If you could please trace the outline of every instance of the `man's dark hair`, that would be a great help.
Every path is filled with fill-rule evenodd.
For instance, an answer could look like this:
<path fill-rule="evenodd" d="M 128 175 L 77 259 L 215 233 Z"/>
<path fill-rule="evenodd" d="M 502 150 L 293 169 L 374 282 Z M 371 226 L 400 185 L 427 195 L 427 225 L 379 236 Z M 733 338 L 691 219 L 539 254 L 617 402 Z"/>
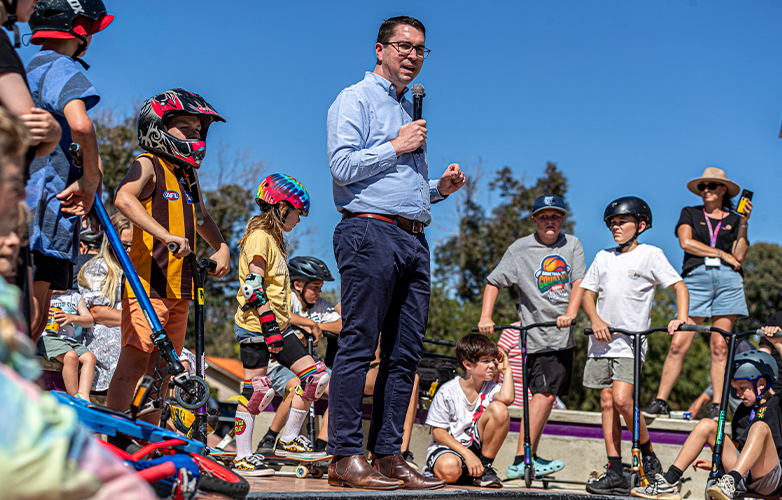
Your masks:
<path fill-rule="evenodd" d="M 415 18 L 408 16 L 397 16 L 384 20 L 379 29 L 377 40 L 378 43 L 389 43 L 395 32 L 397 26 L 402 25 L 408 25 L 420 31 L 425 37 L 425 28 L 422 22 Z M 379 64 L 379 60 L 377 60 L 375 64 Z"/>
<path fill-rule="evenodd" d="M 463 361 L 469 361 L 476 364 L 482 357 L 488 356 L 492 358 L 497 358 L 499 353 L 497 345 L 490 339 L 486 336 L 482 334 L 468 334 L 457 342 L 454 349 L 459 366 L 464 369 Z"/>

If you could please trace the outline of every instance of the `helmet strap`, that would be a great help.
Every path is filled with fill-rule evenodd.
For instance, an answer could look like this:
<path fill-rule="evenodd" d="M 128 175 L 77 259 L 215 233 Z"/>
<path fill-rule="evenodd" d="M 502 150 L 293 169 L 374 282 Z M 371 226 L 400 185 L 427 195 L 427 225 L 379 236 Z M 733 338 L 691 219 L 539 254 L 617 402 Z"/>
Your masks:
<path fill-rule="evenodd" d="M 91 66 L 78 56 L 86 49 L 88 45 L 86 37 L 75 33 L 72 29 L 68 32 L 75 37 L 80 40 L 80 44 L 72 56 L 72 59 L 78 63 L 87 71 Z"/>
<path fill-rule="evenodd" d="M 9 4 L 9 0 L 2 0 L 7 14 L 7 18 L 3 25 L 4 28 L 14 33 L 14 48 L 17 49 L 21 47 L 21 41 L 18 26 L 15 25 L 18 20 L 16 13 L 17 0 L 12 0 Z"/>
<path fill-rule="evenodd" d="M 617 247 L 620 253 L 622 253 L 626 247 L 627 248 L 629 246 L 638 238 L 639 234 L 637 228 L 633 236 L 633 237 L 626 242 L 622 244 L 621 244 Z"/>

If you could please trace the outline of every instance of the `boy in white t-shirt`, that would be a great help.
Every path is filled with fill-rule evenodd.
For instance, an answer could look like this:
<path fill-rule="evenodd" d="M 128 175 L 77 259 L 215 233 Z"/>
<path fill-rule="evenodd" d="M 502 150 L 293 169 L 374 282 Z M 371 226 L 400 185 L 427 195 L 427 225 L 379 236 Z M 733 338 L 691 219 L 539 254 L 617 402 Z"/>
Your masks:
<path fill-rule="evenodd" d="M 426 464 L 423 475 L 445 480 L 448 484 L 462 484 L 475 486 L 501 488 L 502 483 L 491 465 L 508 432 L 510 421 L 507 406 L 513 403 L 515 396 L 512 373 L 507 356 L 492 340 L 482 334 L 470 334 L 461 339 L 455 346 L 455 353 L 458 363 L 466 371 L 464 376 L 455 378 L 440 387 L 429 409 L 426 424 L 432 427 L 432 441 L 427 452 Z M 502 384 L 494 383 L 492 379 L 498 370 L 505 376 Z"/>
<path fill-rule="evenodd" d="M 604 213 L 604 220 L 618 246 L 599 251 L 580 286 L 584 289 L 582 305 L 591 322 L 594 335 L 590 337 L 588 358 L 583 377 L 585 387 L 601 390 L 602 424 L 609 464 L 605 475 L 598 481 L 587 486 L 586 490 L 593 494 L 630 495 L 630 483 L 622 474 L 620 413 L 627 422 L 633 422 L 633 352 L 630 338 L 620 334 L 613 335 L 608 332 L 609 327 L 620 328 L 630 331 L 642 331 L 649 328 L 651 321 L 651 311 L 657 284 L 674 289 L 677 300 L 677 318 L 669 323 L 668 332 L 672 335 L 687 318 L 689 295 L 681 277 L 670 264 L 660 248 L 636 242 L 638 235 L 653 226 L 651 210 L 643 200 L 635 197 L 623 197 L 610 203 Z M 651 481 L 662 469 L 659 461 L 653 452 L 645 421 L 640 419 L 640 440 L 644 472 Z M 642 342 L 642 359 L 646 355 L 647 345 L 645 337 Z"/>

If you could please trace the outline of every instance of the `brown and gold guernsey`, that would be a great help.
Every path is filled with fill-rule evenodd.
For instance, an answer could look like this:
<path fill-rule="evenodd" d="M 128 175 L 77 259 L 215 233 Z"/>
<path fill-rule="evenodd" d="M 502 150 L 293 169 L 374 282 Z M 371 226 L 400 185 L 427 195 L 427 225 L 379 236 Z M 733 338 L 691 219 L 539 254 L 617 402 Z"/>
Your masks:
<path fill-rule="evenodd" d="M 129 255 L 144 288 L 150 297 L 185 299 L 193 300 L 193 284 L 191 268 L 184 259 L 175 258 L 168 250 L 164 242 L 154 238 L 134 225 L 132 244 Z M 145 210 L 171 234 L 187 238 L 191 248 L 195 251 L 196 216 L 188 181 L 183 169 L 159 157 L 146 153 L 139 156 L 148 158 L 152 161 L 155 171 L 155 187 L 151 196 L 140 201 Z M 125 284 L 123 297 L 134 297 L 132 290 Z M 195 178 L 190 181 L 195 183 Z"/>

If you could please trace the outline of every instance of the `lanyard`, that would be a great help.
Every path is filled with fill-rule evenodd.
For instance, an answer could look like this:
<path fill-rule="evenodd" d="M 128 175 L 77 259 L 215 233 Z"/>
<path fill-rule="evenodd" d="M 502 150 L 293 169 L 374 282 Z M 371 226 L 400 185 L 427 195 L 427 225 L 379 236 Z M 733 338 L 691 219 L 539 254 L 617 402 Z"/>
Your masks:
<path fill-rule="evenodd" d="M 721 218 L 715 230 L 713 230 L 710 220 L 704 208 L 703 210 L 706 221 L 708 227 L 710 239 L 710 244 L 711 248 L 716 248 L 716 244 L 719 230 L 720 230 L 722 221 L 722 216 L 723 218 L 724 214 L 721 210 Z"/>

